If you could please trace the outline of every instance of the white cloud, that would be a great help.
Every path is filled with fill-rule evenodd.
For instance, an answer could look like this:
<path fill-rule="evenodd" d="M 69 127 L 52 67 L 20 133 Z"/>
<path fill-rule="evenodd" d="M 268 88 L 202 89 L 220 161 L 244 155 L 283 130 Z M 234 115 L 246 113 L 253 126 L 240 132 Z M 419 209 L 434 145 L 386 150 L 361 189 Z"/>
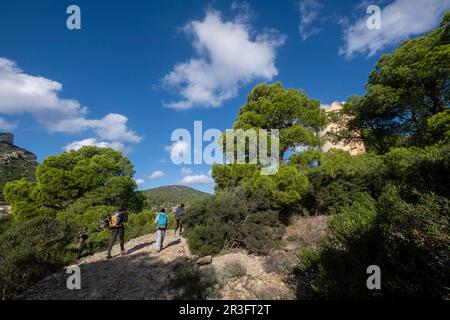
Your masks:
<path fill-rule="evenodd" d="M 450 9 L 450 0 L 396 0 L 383 8 L 381 12 L 381 29 L 375 29 L 371 30 L 367 28 L 366 21 L 370 15 L 366 15 L 360 20 L 346 28 L 344 35 L 345 44 L 340 49 L 340 53 L 349 58 L 358 53 L 365 55 L 372 56 L 387 46 L 397 44 L 401 41 L 409 37 L 423 34 L 438 25 L 443 14 Z"/>
<path fill-rule="evenodd" d="M 242 15 L 233 21 L 224 21 L 218 11 L 208 10 L 203 21 L 191 21 L 184 27 L 184 31 L 193 36 L 193 45 L 198 55 L 190 59 L 189 61 L 177 64 L 172 71 L 163 78 L 163 84 L 168 87 L 178 89 L 184 99 L 176 102 L 167 103 L 166 106 L 177 109 L 189 109 L 196 106 L 219 107 L 224 101 L 237 95 L 240 86 L 257 79 L 270 80 L 279 73 L 275 66 L 276 48 L 284 43 L 285 37 L 278 34 L 274 31 L 264 33 L 254 36 L 250 26 L 242 21 Z"/>
<path fill-rule="evenodd" d="M 180 181 L 180 183 L 185 184 L 209 184 L 214 182 L 214 180 L 210 177 L 206 175 L 202 174 L 198 175 L 190 175 L 183 177 Z"/>
<path fill-rule="evenodd" d="M 148 178 L 151 180 L 156 180 L 164 176 L 164 173 L 161 171 L 153 171 L 151 175 L 150 174 Z"/>
<path fill-rule="evenodd" d="M 299 2 L 300 19 L 299 30 L 302 39 L 305 40 L 311 36 L 320 32 L 322 30 L 316 24 L 320 19 L 320 10 L 323 9 L 323 4 L 316 0 L 303 0 Z"/>
<path fill-rule="evenodd" d="M 171 154 L 171 157 L 172 161 L 176 163 L 183 158 L 183 156 L 187 154 L 189 151 L 189 144 L 183 140 L 179 140 L 170 145 L 171 146 L 167 146 L 163 149 Z"/>
<path fill-rule="evenodd" d="M 59 96 L 62 90 L 62 84 L 52 80 L 39 76 L 28 75 L 19 68 L 16 63 L 8 59 L 0 57 L 0 114 L 16 115 L 27 114 L 33 115 L 40 124 L 45 126 L 50 132 L 79 133 L 89 130 L 93 130 L 101 140 L 115 141 L 137 143 L 141 141 L 141 137 L 127 128 L 127 123 L 128 119 L 124 116 L 119 114 L 109 114 L 100 119 L 88 119 L 87 116 L 88 109 L 80 105 L 78 101 L 70 99 L 64 99 Z"/>
<path fill-rule="evenodd" d="M 62 148 L 66 151 L 77 150 L 85 146 L 94 146 L 102 148 L 111 148 L 124 153 L 127 153 L 131 151 L 130 148 L 126 147 L 122 142 L 116 141 L 109 142 L 103 141 L 98 141 L 97 139 L 93 138 L 89 138 L 87 139 L 71 142 Z"/>
<path fill-rule="evenodd" d="M 184 167 L 181 169 L 181 173 L 184 175 L 191 175 L 193 173 L 192 170 L 186 167 Z"/>
<path fill-rule="evenodd" d="M 139 186 L 140 186 L 144 184 L 145 183 L 144 179 L 136 179 L 135 181 L 138 187 Z"/>
<path fill-rule="evenodd" d="M 16 123 L 12 123 L 5 120 L 4 118 L 0 117 L 0 132 L 5 132 L 12 131 L 17 127 Z"/>

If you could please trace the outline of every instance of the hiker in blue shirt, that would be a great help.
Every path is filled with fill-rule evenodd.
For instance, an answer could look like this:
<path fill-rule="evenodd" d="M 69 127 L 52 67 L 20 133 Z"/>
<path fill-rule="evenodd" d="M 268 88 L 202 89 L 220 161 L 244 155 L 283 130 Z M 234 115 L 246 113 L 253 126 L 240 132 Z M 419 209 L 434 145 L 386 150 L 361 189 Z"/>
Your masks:
<path fill-rule="evenodd" d="M 156 239 L 156 253 L 158 253 L 162 250 L 165 233 L 166 230 L 169 223 L 169 219 L 166 213 L 164 208 L 162 209 L 161 209 L 159 213 L 156 215 L 155 222 L 157 228 Z"/>

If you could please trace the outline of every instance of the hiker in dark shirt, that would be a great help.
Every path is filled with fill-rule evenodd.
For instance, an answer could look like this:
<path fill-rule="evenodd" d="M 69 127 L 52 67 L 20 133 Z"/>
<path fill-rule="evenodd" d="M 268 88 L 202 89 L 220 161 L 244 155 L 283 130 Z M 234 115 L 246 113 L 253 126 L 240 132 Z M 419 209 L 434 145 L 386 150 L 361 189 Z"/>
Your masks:
<path fill-rule="evenodd" d="M 78 233 L 77 237 L 76 248 L 78 252 L 78 258 L 82 257 L 81 256 L 85 241 L 87 240 L 88 236 L 88 232 L 87 227 L 83 227 L 83 229 Z"/>
<path fill-rule="evenodd" d="M 185 205 L 183 204 L 181 204 L 176 210 L 174 215 L 176 222 L 176 228 L 174 234 L 176 235 L 177 230 L 179 229 L 179 235 L 181 235 L 182 231 L 182 226 L 181 221 L 182 213 L 183 215 Z"/>
<path fill-rule="evenodd" d="M 124 242 L 125 224 L 128 220 L 128 214 L 122 206 L 120 209 L 112 214 L 109 221 L 109 227 L 112 231 L 111 239 L 108 248 L 107 255 L 107 259 L 111 259 L 111 251 L 114 244 L 116 240 L 117 236 L 119 236 L 121 252 L 123 256 L 125 253 Z"/>

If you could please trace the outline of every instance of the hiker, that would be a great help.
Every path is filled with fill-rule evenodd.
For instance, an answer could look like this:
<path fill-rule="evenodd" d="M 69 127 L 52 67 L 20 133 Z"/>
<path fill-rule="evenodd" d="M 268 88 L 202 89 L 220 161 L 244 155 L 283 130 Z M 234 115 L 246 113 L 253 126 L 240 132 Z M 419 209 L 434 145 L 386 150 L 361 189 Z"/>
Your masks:
<path fill-rule="evenodd" d="M 87 240 L 88 236 L 88 232 L 87 227 L 83 227 L 83 229 L 78 233 L 77 237 L 76 248 L 78 252 L 78 256 L 76 257 L 80 258 L 81 256 L 85 241 Z"/>
<path fill-rule="evenodd" d="M 125 207 L 120 207 L 120 209 L 112 214 L 109 221 L 109 227 L 112 231 L 111 239 L 108 248 L 107 255 L 107 259 L 111 259 L 111 251 L 117 237 L 118 235 L 120 241 L 121 255 L 125 255 L 124 242 L 125 224 L 128 220 L 128 215 L 124 208 Z"/>
<path fill-rule="evenodd" d="M 169 219 L 166 213 L 164 208 L 160 210 L 155 219 L 156 227 L 157 227 L 156 240 L 156 253 L 158 253 L 162 250 L 165 233 L 166 230 L 169 223 Z"/>
<path fill-rule="evenodd" d="M 182 213 L 183 215 L 185 205 L 182 203 L 176 210 L 174 215 L 176 222 L 176 228 L 174 234 L 176 235 L 177 230 L 179 229 L 179 235 L 181 235 L 182 231 L 182 226 L 181 221 Z"/>

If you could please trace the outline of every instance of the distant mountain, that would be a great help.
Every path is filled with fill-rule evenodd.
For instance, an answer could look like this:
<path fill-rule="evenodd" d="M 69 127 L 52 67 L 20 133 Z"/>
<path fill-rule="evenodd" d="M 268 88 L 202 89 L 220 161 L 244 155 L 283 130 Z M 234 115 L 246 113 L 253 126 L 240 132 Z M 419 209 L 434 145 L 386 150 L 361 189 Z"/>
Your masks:
<path fill-rule="evenodd" d="M 9 143 L 0 140 L 0 205 L 4 204 L 3 189 L 4 186 L 7 182 L 23 178 L 27 178 L 31 180 L 35 180 L 35 171 L 37 164 L 36 157 L 33 153 Z"/>
<path fill-rule="evenodd" d="M 188 204 L 193 202 L 193 201 L 211 196 L 211 194 L 200 191 L 189 187 L 177 185 L 170 186 L 164 186 L 146 190 L 142 191 L 148 198 L 151 206 L 157 208 L 162 207 L 166 207 L 170 208 L 178 205 L 182 203 Z"/>

